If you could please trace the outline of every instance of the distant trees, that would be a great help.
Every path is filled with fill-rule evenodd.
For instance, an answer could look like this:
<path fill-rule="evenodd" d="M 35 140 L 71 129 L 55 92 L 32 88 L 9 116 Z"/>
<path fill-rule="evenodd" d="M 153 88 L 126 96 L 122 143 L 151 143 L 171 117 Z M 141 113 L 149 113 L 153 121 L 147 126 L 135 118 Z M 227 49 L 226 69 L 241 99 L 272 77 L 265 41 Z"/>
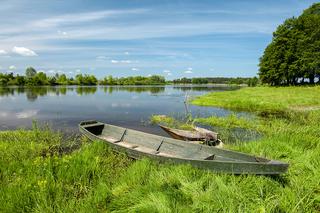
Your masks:
<path fill-rule="evenodd" d="M 43 72 L 37 72 L 33 67 L 28 67 L 25 72 L 25 76 L 15 75 L 14 77 L 13 73 L 5 74 L 7 73 L 0 73 L 0 86 L 8 86 L 13 85 L 20 86 L 24 86 L 63 85 L 130 85 L 161 85 L 173 83 L 174 84 L 209 84 L 207 83 L 216 84 L 247 84 L 250 86 L 256 86 L 259 81 L 257 77 L 251 78 L 226 78 L 220 77 L 212 78 L 186 78 L 176 79 L 172 81 L 166 81 L 164 77 L 157 75 L 153 75 L 148 77 L 142 76 L 133 76 L 116 78 L 111 75 L 105 77 L 100 81 L 93 75 L 83 74 L 79 74 L 74 77 L 76 78 L 69 77 L 64 74 L 59 74 L 57 73 L 53 76 L 49 76 Z"/>
<path fill-rule="evenodd" d="M 162 76 L 154 75 L 149 77 L 139 76 L 115 78 L 110 75 L 111 76 L 106 77 L 98 83 L 101 85 L 158 85 L 165 84 L 166 82 L 164 77 Z"/>
<path fill-rule="evenodd" d="M 37 73 L 37 71 L 32 67 L 28 67 L 25 72 L 26 78 L 29 79 L 33 78 Z"/>
<path fill-rule="evenodd" d="M 316 3 L 302 13 L 303 14 L 297 18 L 293 17 L 288 19 L 282 24 L 277 29 L 273 34 L 273 38 L 271 43 L 266 48 L 263 55 L 260 59 L 259 70 L 259 76 L 262 82 L 263 83 L 267 83 L 271 85 L 294 85 L 300 82 L 304 82 L 305 77 L 312 85 L 315 81 L 315 78 L 320 78 L 320 3 Z"/>
<path fill-rule="evenodd" d="M 94 75 L 85 75 L 80 74 L 76 75 L 76 81 L 75 79 L 76 84 L 81 85 L 97 85 L 98 81 Z"/>
<path fill-rule="evenodd" d="M 257 77 L 249 78 L 243 78 L 239 77 L 235 78 L 219 77 L 209 77 L 205 78 L 184 78 L 176 79 L 171 82 L 174 84 L 209 84 L 207 83 L 214 84 L 234 84 L 238 85 L 242 84 L 246 84 L 250 86 L 255 86 L 259 83 L 259 79 Z"/>

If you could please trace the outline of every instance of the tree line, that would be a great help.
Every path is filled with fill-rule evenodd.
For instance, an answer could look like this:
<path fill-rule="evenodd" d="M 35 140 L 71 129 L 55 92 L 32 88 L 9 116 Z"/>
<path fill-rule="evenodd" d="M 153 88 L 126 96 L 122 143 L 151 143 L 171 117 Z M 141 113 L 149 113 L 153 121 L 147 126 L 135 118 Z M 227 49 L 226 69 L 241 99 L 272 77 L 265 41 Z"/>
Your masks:
<path fill-rule="evenodd" d="M 20 75 L 16 75 L 16 76 L 12 73 L 7 74 L 5 73 L 0 73 L 0 86 L 36 86 L 53 85 L 51 86 L 60 85 L 121 85 L 158 85 L 165 84 L 166 82 L 164 77 L 155 75 L 148 77 L 139 76 L 129 77 L 115 78 L 110 75 L 99 81 L 94 75 L 82 74 L 78 74 L 74 77 L 68 77 L 64 74 L 59 74 L 57 73 L 53 76 L 49 76 L 42 72 L 38 72 L 32 67 L 28 67 L 25 72 L 24 76 Z"/>
<path fill-rule="evenodd" d="M 292 85 L 309 83 L 310 84 L 314 84 L 317 80 L 319 84 L 320 72 L 320 3 L 316 3 L 307 9 L 298 18 L 294 17 L 287 19 L 284 23 L 279 26 L 273 34 L 273 38 L 270 44 L 266 48 L 260 60 L 259 69 L 259 75 L 261 82 L 275 86 L 280 85 Z"/>
<path fill-rule="evenodd" d="M 208 77 L 206 78 L 184 78 L 176 79 L 171 82 L 174 84 L 235 84 L 237 85 L 246 84 L 249 86 L 255 86 L 259 83 L 259 79 L 257 77 L 249 78 L 238 77 L 234 78 L 230 77 Z"/>
<path fill-rule="evenodd" d="M 58 74 L 58 73 L 53 76 L 48 76 L 43 72 L 37 72 L 34 68 L 30 67 L 28 67 L 25 72 L 25 76 L 19 75 L 14 76 L 13 73 L 6 74 L 4 73 L 0 73 L 0 86 L 13 86 L 11 85 L 20 86 L 33 86 L 56 85 L 96 85 L 98 81 L 94 75 L 85 75 L 79 74 L 74 77 L 76 78 L 69 78 L 64 74 Z"/>
<path fill-rule="evenodd" d="M 226 78 L 220 77 L 212 78 L 184 78 L 176 79 L 171 81 L 167 81 L 163 76 L 153 75 L 149 77 L 141 76 L 137 76 L 123 77 L 117 78 L 110 75 L 99 80 L 93 75 L 79 74 L 74 77 L 68 77 L 64 74 L 56 74 L 52 76 L 48 76 L 43 72 L 38 72 L 32 67 L 28 67 L 25 72 L 24 76 L 20 75 L 16 75 L 16 76 L 12 73 L 7 74 L 3 73 L 0 73 L 0 86 L 38 86 L 53 85 L 51 86 L 60 85 L 153 85 L 176 84 L 239 84 L 248 84 L 249 86 L 253 86 L 257 85 L 258 81 L 258 77 L 250 78 Z"/>

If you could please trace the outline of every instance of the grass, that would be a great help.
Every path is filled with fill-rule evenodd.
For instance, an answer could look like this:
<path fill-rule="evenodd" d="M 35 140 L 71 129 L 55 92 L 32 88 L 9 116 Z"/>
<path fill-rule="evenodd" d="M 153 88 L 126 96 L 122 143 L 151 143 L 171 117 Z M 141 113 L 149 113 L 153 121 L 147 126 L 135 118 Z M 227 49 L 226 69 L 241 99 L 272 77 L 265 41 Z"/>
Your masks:
<path fill-rule="evenodd" d="M 264 137 L 255 141 L 240 144 L 228 145 L 228 148 L 284 161 L 290 164 L 288 173 L 279 177 L 247 175 L 237 175 L 218 174 L 193 168 L 188 165 L 181 165 L 159 164 L 147 159 L 136 161 L 130 160 L 124 155 L 113 153 L 105 143 L 95 142 L 89 142 L 84 138 L 79 139 L 82 145 L 72 152 L 63 154 L 59 151 L 61 146 L 73 146 L 76 141 L 72 138 L 67 140 L 59 134 L 46 129 L 35 128 L 30 131 L 23 130 L 0 132 L 0 212 L 162 212 L 316 212 L 320 212 L 320 110 L 315 110 L 300 114 L 294 111 L 295 116 L 284 119 L 276 117 L 250 119 L 248 124 L 245 118 L 237 119 L 232 116 L 224 118 L 202 118 L 202 122 L 212 125 L 220 125 L 226 127 L 256 128 L 264 131 Z M 239 91 L 234 92 L 234 99 L 238 98 Z M 223 105 L 224 98 L 220 100 L 218 104 Z M 228 94 L 229 99 L 233 94 Z"/>
<path fill-rule="evenodd" d="M 299 113 L 315 109 L 320 109 L 320 100 L 318 97 L 320 93 L 320 86 L 313 87 L 281 87 L 277 88 L 271 87 L 255 87 L 253 88 L 249 87 L 234 91 L 217 92 L 208 94 L 197 98 L 191 102 L 196 105 L 221 107 L 234 110 L 252 112 L 262 115 L 283 115 L 295 112 Z"/>

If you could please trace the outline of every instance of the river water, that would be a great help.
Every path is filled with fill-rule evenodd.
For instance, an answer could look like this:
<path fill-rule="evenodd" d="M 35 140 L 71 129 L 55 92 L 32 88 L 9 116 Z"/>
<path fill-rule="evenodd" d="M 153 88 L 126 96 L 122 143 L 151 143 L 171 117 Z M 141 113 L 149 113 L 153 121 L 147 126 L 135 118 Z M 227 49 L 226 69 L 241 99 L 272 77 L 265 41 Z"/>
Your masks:
<path fill-rule="evenodd" d="M 108 86 L 104 87 L 100 86 L 92 87 L 68 86 L 61 86 L 57 87 L 44 87 L 22 88 L 14 87 L 4 88 L 0 88 L 0 129 L 4 130 L 20 128 L 31 128 L 33 119 L 41 124 L 45 123 L 49 124 L 52 128 L 64 131 L 77 131 L 77 124 L 83 120 L 97 120 L 111 124 L 157 134 L 166 135 L 159 127 L 152 125 L 148 122 L 151 115 L 156 114 L 160 114 L 169 115 L 177 117 L 183 117 L 186 111 L 184 102 L 186 94 L 189 99 L 210 92 L 219 92 L 236 88 L 216 86 Z M 204 107 L 189 105 L 189 109 L 193 116 L 208 116 L 212 115 L 221 116 L 225 116 L 233 112 L 224 109 L 212 107 Z"/>

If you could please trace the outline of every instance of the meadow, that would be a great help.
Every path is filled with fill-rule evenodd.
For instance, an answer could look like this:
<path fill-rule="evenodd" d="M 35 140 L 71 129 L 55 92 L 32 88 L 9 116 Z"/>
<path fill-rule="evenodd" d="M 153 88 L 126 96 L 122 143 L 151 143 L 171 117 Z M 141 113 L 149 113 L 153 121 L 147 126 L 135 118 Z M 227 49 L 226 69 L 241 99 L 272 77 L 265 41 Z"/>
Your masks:
<path fill-rule="evenodd" d="M 291 166 L 286 174 L 279 176 L 236 175 L 220 174 L 193 168 L 188 165 L 159 164 L 147 159 L 136 161 L 129 159 L 125 155 L 113 153 L 106 144 L 99 142 L 91 142 L 84 138 L 65 137 L 60 132 L 54 132 L 47 128 L 35 127 L 31 130 L 21 130 L 0 132 L 0 212 L 108 212 L 249 212 L 320 212 L 320 115 L 318 94 L 320 87 L 298 87 L 278 88 L 259 87 L 255 88 L 245 88 L 235 91 L 215 92 L 195 99 L 192 103 L 210 106 L 215 106 L 254 113 L 253 118 L 232 116 L 224 117 L 195 118 L 196 122 L 204 123 L 213 127 L 251 129 L 263 133 L 262 138 L 245 143 L 226 144 L 226 148 L 240 151 L 288 162 Z M 175 122 L 169 118 L 167 122 Z"/>

